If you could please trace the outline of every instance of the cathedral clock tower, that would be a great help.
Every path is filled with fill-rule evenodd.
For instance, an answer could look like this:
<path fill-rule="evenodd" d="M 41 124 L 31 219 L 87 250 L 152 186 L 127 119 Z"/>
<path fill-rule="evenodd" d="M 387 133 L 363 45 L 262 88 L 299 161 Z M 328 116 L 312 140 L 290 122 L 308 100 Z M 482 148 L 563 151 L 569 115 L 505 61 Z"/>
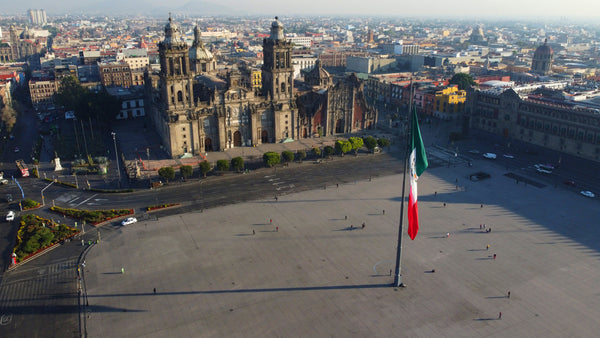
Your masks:
<path fill-rule="evenodd" d="M 290 100 L 293 96 L 293 68 L 291 60 L 292 43 L 286 41 L 283 32 L 283 26 L 276 16 L 272 24 L 270 37 L 263 40 L 264 64 L 262 70 L 262 84 L 263 94 L 267 99 L 276 101 L 281 100 Z"/>

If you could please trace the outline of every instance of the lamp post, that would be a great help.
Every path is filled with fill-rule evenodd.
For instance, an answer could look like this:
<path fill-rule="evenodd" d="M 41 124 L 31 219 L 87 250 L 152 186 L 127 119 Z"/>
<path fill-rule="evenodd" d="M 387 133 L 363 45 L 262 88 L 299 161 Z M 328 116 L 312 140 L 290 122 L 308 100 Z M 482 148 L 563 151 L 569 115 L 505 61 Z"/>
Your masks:
<path fill-rule="evenodd" d="M 121 176 L 119 164 L 117 148 L 116 143 L 116 134 L 115 132 L 111 132 L 112 138 L 113 136 L 113 140 L 115 151 L 115 155 L 117 167 L 118 174 L 119 178 L 118 183 L 120 189 L 121 186 Z"/>
<path fill-rule="evenodd" d="M 42 206 L 45 206 L 44 191 L 45 190 L 49 187 L 54 183 L 56 182 L 54 181 L 53 181 L 44 188 L 41 190 Z"/>

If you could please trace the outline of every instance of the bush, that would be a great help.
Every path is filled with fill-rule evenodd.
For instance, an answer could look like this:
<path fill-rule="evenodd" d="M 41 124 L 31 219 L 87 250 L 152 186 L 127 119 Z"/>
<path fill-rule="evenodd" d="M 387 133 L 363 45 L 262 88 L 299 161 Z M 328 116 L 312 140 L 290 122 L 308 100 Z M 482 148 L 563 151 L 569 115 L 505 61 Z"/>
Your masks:
<path fill-rule="evenodd" d="M 368 137 L 363 138 L 363 142 L 366 148 L 371 152 L 372 152 L 377 145 L 377 141 L 374 137 L 370 136 L 366 136 Z"/>
<path fill-rule="evenodd" d="M 210 163 L 207 161 L 202 161 L 204 162 L 200 162 L 199 166 L 200 168 L 200 170 L 204 177 L 206 178 L 207 173 L 211 171 L 212 168 L 211 167 Z"/>
<path fill-rule="evenodd" d="M 345 153 L 349 152 L 352 148 L 352 146 L 350 142 L 349 141 L 339 140 L 335 142 L 335 150 L 343 156 Z"/>
<path fill-rule="evenodd" d="M 318 157 L 321 156 L 321 152 L 322 153 L 320 148 L 316 147 L 312 148 L 311 152 L 314 157 Z"/>
<path fill-rule="evenodd" d="M 21 219 L 19 229 L 17 233 L 16 245 L 13 250 L 17 257 L 17 261 L 19 262 L 31 255 L 50 246 L 74 235 L 79 232 L 77 229 L 71 228 L 65 225 L 58 225 L 50 220 L 42 218 L 38 216 L 30 214 L 25 214 Z"/>
<path fill-rule="evenodd" d="M 307 156 L 306 152 L 303 150 L 298 150 L 296 154 L 296 156 L 301 163 Z"/>
<path fill-rule="evenodd" d="M 281 157 L 283 158 L 284 162 L 292 162 L 294 160 L 294 156 L 293 152 L 287 150 L 282 152 Z"/>
<path fill-rule="evenodd" d="M 50 208 L 50 210 L 70 217 L 88 222 L 93 224 L 97 224 L 111 219 L 119 217 L 134 214 L 133 209 L 122 209 L 100 210 L 84 210 L 64 208 L 54 206 Z"/>
<path fill-rule="evenodd" d="M 180 173 L 183 178 L 186 179 L 192 176 L 193 174 L 193 167 L 189 165 L 182 165 L 180 168 Z"/>
<path fill-rule="evenodd" d="M 263 154 L 263 160 L 266 166 L 267 165 L 269 167 L 273 167 L 274 165 L 279 164 L 281 160 L 280 155 L 279 153 L 275 152 L 267 152 Z"/>
<path fill-rule="evenodd" d="M 388 139 L 383 138 L 379 138 L 377 141 L 378 145 L 383 148 L 384 147 L 389 147 L 391 143 Z"/>
<path fill-rule="evenodd" d="M 158 170 L 158 174 L 165 180 L 168 182 L 170 180 L 174 179 L 175 177 L 175 172 L 174 168 L 170 167 L 163 167 Z"/>
<path fill-rule="evenodd" d="M 36 201 L 29 199 L 24 199 L 21 203 L 23 210 L 26 210 L 36 208 L 40 206 L 40 205 L 41 204 Z"/>
<path fill-rule="evenodd" d="M 231 167 L 237 171 L 237 172 L 241 171 L 244 167 L 244 161 L 242 157 L 236 157 L 231 159 Z"/>
<path fill-rule="evenodd" d="M 357 154 L 359 149 L 363 147 L 364 142 L 362 138 L 356 137 L 350 137 L 348 140 L 351 146 L 351 149 L 354 150 L 355 154 Z"/>
<path fill-rule="evenodd" d="M 325 146 L 323 150 L 325 154 L 329 157 L 333 155 L 335 151 L 333 147 L 331 146 Z"/>
<path fill-rule="evenodd" d="M 228 161 L 224 159 L 220 159 L 222 160 L 218 160 L 216 164 L 218 169 L 223 172 L 229 170 L 229 161 Z"/>

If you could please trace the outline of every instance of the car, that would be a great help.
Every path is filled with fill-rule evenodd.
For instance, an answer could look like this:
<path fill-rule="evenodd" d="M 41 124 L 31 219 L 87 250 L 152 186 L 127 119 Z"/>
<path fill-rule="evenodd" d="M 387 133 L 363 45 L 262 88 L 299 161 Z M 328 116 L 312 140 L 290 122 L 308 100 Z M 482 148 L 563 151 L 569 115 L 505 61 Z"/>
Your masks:
<path fill-rule="evenodd" d="M 511 159 L 514 159 L 515 158 L 514 155 L 510 154 L 504 154 L 503 157 Z"/>
<path fill-rule="evenodd" d="M 574 180 L 565 180 L 563 183 L 566 185 L 573 186 L 577 185 L 576 184 Z"/>
<path fill-rule="evenodd" d="M 498 156 L 494 153 L 484 153 L 483 156 L 484 157 L 488 159 L 496 159 L 497 157 Z"/>
<path fill-rule="evenodd" d="M 8 180 L 3 178 L 0 178 L 0 185 L 3 185 L 8 184 Z"/>
<path fill-rule="evenodd" d="M 595 196 L 595 195 L 593 192 L 589 191 L 581 191 L 580 194 L 582 194 L 582 195 L 590 198 L 594 198 Z"/>
<path fill-rule="evenodd" d="M 12 211 L 9 211 L 6 217 L 6 221 L 13 221 L 15 217 L 15 215 L 14 211 L 10 210 Z"/>
<path fill-rule="evenodd" d="M 130 217 L 126 219 L 121 222 L 121 223 L 123 226 L 133 224 L 137 222 L 137 219 L 134 217 Z"/>
<path fill-rule="evenodd" d="M 540 168 L 537 168 L 536 171 L 541 174 L 552 174 L 552 171 Z"/>

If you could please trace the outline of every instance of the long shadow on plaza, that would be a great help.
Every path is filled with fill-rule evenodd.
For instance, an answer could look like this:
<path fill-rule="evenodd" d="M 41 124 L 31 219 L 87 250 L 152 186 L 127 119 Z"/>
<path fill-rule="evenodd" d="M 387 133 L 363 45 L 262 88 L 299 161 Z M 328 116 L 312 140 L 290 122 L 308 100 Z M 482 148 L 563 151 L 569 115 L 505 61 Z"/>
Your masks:
<path fill-rule="evenodd" d="M 80 306 L 58 305 L 53 306 L 39 305 L 26 305 L 24 306 L 5 306 L 0 309 L 0 313 L 6 314 L 19 315 L 59 314 L 80 314 Z M 107 312 L 105 313 L 114 312 L 146 312 L 146 310 L 129 309 L 98 305 L 86 305 L 86 311 L 94 313 Z"/>

